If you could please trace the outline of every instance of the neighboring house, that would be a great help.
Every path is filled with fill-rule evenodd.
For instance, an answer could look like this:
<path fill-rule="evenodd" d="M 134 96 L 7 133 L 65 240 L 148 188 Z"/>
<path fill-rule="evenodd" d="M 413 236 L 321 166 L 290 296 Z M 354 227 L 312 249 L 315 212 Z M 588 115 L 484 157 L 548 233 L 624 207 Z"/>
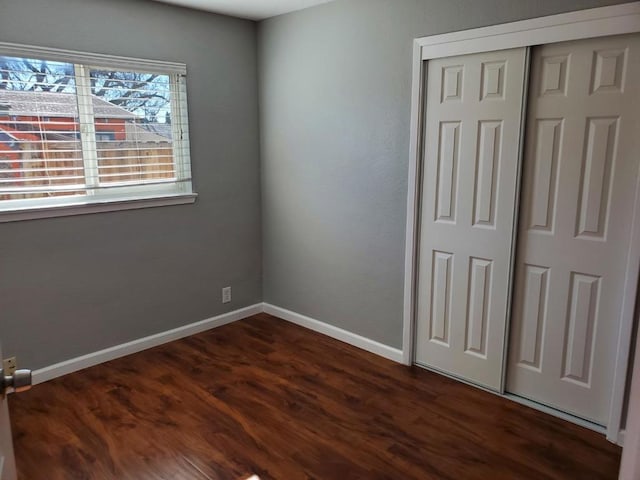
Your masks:
<path fill-rule="evenodd" d="M 61 93 L 5 90 L 0 90 L 0 128 L 6 132 L 37 132 L 36 140 L 45 140 L 48 132 L 65 133 L 72 138 L 77 138 L 79 129 L 78 110 L 75 94 Z M 97 140 L 127 140 L 125 128 L 125 122 L 135 122 L 139 117 L 123 108 L 112 104 L 96 96 L 92 96 L 93 108 L 96 121 L 96 130 Z M 30 136 L 20 140 L 31 140 Z"/>
<path fill-rule="evenodd" d="M 48 159 L 57 159 L 59 168 L 65 166 L 60 159 L 68 160 L 69 166 L 74 167 L 74 162 L 74 155 L 66 152 L 76 149 L 80 138 L 79 113 L 75 94 L 44 92 L 0 90 L 0 178 L 26 177 L 33 175 L 25 169 L 34 168 L 43 168 L 44 165 L 31 162 L 27 165 L 24 161 L 42 161 Z M 161 148 L 166 148 L 171 141 L 171 125 L 152 126 L 138 123 L 140 117 L 97 96 L 92 96 L 96 135 L 98 147 L 103 146 L 107 150 L 114 148 L 114 144 L 101 142 L 118 142 L 118 154 L 132 157 L 132 162 L 139 163 L 131 152 L 136 150 L 141 143 L 164 144 Z M 60 176 L 70 173 L 60 169 Z M 124 154 L 123 147 L 133 149 Z M 109 156 L 108 152 L 103 154 Z"/>
<path fill-rule="evenodd" d="M 127 141 L 134 141 L 148 143 L 161 143 L 170 142 L 172 137 L 171 129 L 171 125 L 146 124 L 142 124 L 127 122 L 125 125 L 125 133 Z M 157 128 L 160 127 L 166 127 L 167 128 Z"/>
<path fill-rule="evenodd" d="M 148 131 L 156 134 L 161 137 L 165 138 L 165 141 L 172 138 L 172 127 L 171 123 L 149 123 L 147 124 L 140 124 L 141 127 Z"/>

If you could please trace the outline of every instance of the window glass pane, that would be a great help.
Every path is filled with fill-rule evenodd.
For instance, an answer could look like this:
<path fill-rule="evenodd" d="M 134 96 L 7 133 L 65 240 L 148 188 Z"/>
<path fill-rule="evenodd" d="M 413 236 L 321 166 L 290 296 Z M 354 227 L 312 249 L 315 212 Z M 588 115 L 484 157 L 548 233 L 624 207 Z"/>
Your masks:
<path fill-rule="evenodd" d="M 139 72 L 92 69 L 90 75 L 92 93 L 97 102 L 94 106 L 94 110 L 99 177 L 100 185 L 153 183 L 175 179 L 176 175 L 173 153 L 171 97 L 171 77 L 167 75 Z"/>
<path fill-rule="evenodd" d="M 84 176 L 73 64 L 25 58 L 0 56 L 0 200 L 7 200 L 64 196 L 84 193 Z"/>

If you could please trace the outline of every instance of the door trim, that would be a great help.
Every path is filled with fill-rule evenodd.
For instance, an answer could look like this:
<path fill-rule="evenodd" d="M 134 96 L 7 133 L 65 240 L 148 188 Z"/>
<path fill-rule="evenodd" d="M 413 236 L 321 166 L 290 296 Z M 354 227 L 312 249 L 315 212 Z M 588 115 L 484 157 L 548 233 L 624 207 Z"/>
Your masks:
<path fill-rule="evenodd" d="M 516 270 L 517 244 L 519 232 L 519 219 L 521 204 L 521 195 L 523 175 L 523 161 L 525 153 L 525 143 L 526 121 L 528 113 L 529 103 L 529 80 L 531 73 L 531 48 L 529 45 L 526 49 L 523 95 L 521 106 L 521 113 L 519 135 L 519 146 L 517 160 L 518 162 L 517 169 L 515 198 L 514 201 L 513 224 L 511 243 L 511 252 L 509 261 L 510 273 L 508 288 L 512 295 L 509 295 L 506 314 L 507 316 L 504 335 L 505 339 L 503 346 L 502 380 L 500 393 L 503 395 L 507 394 L 506 390 L 508 367 L 509 340 L 511 332 L 511 323 L 513 303 L 513 295 Z"/>
<path fill-rule="evenodd" d="M 423 121 L 425 110 L 425 99 L 426 61 L 437 58 L 574 40 L 640 32 L 640 1 L 630 3 L 585 10 L 415 39 L 413 44 L 410 137 L 410 156 L 409 160 L 405 250 L 403 324 L 403 364 L 413 365 L 415 356 L 415 326 L 419 222 L 421 199 L 420 185 L 423 147 Z M 640 262 L 640 175 L 637 183 L 631 241 L 626 272 L 622 315 L 618 336 L 618 351 L 615 368 L 610 412 L 606 431 L 607 439 L 613 442 L 619 442 L 630 349 Z"/>

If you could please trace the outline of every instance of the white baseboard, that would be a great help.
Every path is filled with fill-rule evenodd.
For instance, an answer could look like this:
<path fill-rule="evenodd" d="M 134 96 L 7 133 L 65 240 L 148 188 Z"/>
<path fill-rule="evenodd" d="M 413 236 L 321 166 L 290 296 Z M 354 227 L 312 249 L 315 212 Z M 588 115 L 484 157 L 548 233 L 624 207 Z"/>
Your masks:
<path fill-rule="evenodd" d="M 621 429 L 618 434 L 617 441 L 615 442 L 618 446 L 623 447 L 624 447 L 624 442 L 626 431 L 625 429 Z"/>
<path fill-rule="evenodd" d="M 33 381 L 34 385 L 86 368 L 135 353 L 243 319 L 263 312 L 346 343 L 398 363 L 403 363 L 403 351 L 301 314 L 266 303 L 259 303 L 250 306 L 187 325 L 78 357 L 33 371 Z M 529 406 L 593 430 L 604 433 L 603 428 L 569 415 L 507 393 L 506 397 Z M 621 429 L 616 444 L 622 446 L 624 442 L 625 430 Z"/>
<path fill-rule="evenodd" d="M 201 321 L 142 338 L 58 363 L 44 368 L 33 371 L 33 385 L 38 384 L 86 368 L 176 340 L 231 323 L 262 312 L 264 304 L 260 303 L 255 305 L 243 308 Z"/>
<path fill-rule="evenodd" d="M 309 317 L 264 302 L 263 307 L 264 312 L 295 324 L 328 336 L 398 363 L 402 363 L 403 357 L 401 350 L 378 342 Z"/>
<path fill-rule="evenodd" d="M 135 353 L 176 340 L 231 323 L 259 313 L 264 312 L 370 352 L 396 362 L 402 363 L 402 351 L 367 338 L 291 311 L 265 303 L 260 303 L 194 323 L 111 347 L 95 352 L 71 359 L 33 371 L 33 381 L 34 385 L 86 368 Z"/>

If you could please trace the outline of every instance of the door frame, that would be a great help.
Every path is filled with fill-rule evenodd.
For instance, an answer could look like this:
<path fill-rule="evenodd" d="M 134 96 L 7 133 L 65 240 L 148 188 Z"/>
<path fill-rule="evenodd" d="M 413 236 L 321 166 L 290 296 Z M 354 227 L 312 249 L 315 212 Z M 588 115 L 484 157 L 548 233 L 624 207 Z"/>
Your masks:
<path fill-rule="evenodd" d="M 640 32 L 640 0 L 629 3 L 554 15 L 498 25 L 419 38 L 413 41 L 410 137 L 410 154 L 408 170 L 408 182 L 404 279 L 403 322 L 403 364 L 413 366 L 415 355 L 415 336 L 417 291 L 418 249 L 419 243 L 424 116 L 426 105 L 426 62 L 431 59 L 453 56 L 590 38 Z M 627 266 L 621 318 L 618 335 L 618 346 L 609 416 L 606 428 L 607 439 L 618 444 L 621 440 L 620 429 L 626 385 L 640 264 L 640 175 L 638 175 L 633 213 L 632 237 L 627 257 Z"/>

